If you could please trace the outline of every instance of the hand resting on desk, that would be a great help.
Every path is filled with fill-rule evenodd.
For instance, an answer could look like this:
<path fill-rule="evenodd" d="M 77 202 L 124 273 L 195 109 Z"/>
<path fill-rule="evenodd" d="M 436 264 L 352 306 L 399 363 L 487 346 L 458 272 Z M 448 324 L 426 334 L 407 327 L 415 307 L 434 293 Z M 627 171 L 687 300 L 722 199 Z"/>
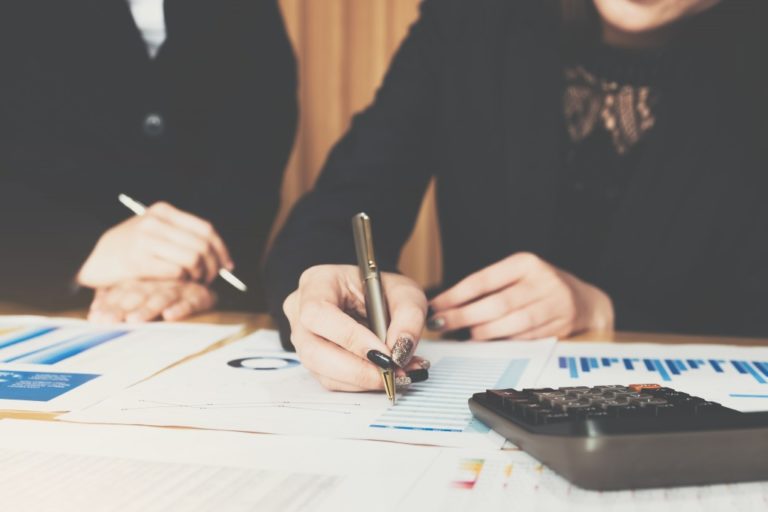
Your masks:
<path fill-rule="evenodd" d="M 88 315 L 89 320 L 101 322 L 144 322 L 159 319 L 170 321 L 175 321 L 212 308 L 216 302 L 215 293 L 202 284 L 188 281 L 171 280 L 165 281 L 150 280 L 146 281 L 126 281 L 114 286 L 98 289 Z"/>

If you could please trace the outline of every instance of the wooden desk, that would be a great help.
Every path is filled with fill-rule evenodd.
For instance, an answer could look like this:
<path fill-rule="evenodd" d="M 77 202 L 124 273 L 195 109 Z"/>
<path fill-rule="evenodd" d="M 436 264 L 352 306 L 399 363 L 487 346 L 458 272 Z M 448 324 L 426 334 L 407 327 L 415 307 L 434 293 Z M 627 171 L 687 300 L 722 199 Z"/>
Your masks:
<path fill-rule="evenodd" d="M 657 343 L 680 344 L 690 343 L 705 344 L 730 344 L 746 346 L 768 345 L 768 339 L 730 338 L 676 335 L 621 332 L 587 332 L 566 340 L 569 341 L 648 342 Z M 268 315 L 230 312 L 212 312 L 197 316 L 189 321 L 198 323 L 231 324 L 241 323 L 246 325 L 245 334 L 261 328 L 274 328 L 274 324 Z M 14 418 L 48 420 L 56 419 L 56 414 L 50 413 L 36 413 L 0 410 L 0 418 Z M 0 314 L 43 314 L 11 306 L 0 304 Z M 84 318 L 86 313 L 82 311 L 71 311 L 56 313 L 46 313 L 49 315 Z M 217 348 L 222 344 L 216 344 L 208 350 Z M 236 338 L 227 341 L 232 342 Z"/>

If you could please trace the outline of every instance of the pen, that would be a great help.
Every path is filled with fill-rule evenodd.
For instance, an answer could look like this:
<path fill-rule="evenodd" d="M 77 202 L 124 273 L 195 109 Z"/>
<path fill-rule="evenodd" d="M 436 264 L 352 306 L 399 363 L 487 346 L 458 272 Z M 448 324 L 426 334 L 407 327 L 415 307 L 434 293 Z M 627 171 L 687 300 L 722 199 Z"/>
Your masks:
<path fill-rule="evenodd" d="M 375 259 L 370 217 L 365 213 L 358 213 L 351 219 L 357 259 L 364 291 L 365 303 L 369 327 L 382 342 L 386 342 L 387 329 L 389 322 L 388 308 L 383 291 L 379 269 Z M 394 363 L 390 357 L 378 351 L 370 351 L 367 358 L 380 368 L 387 397 L 394 405 L 396 398 L 394 375 Z"/>
<path fill-rule="evenodd" d="M 118 198 L 120 202 L 136 215 L 139 216 L 143 215 L 146 211 L 147 207 L 143 204 L 124 194 L 119 194 Z M 218 270 L 218 275 L 223 279 L 241 292 L 247 292 L 247 287 L 244 283 L 228 270 L 224 268 Z"/>

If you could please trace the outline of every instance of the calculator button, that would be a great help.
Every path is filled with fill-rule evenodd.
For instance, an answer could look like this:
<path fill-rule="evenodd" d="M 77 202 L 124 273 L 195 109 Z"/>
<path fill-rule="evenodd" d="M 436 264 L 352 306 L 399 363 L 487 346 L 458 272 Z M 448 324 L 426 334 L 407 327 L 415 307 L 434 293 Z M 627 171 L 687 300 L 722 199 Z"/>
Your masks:
<path fill-rule="evenodd" d="M 633 418 L 645 416 L 647 415 L 648 411 L 644 410 L 644 408 L 638 405 L 631 404 L 626 406 L 625 406 L 618 409 L 617 412 L 618 417 L 623 418 Z"/>
<path fill-rule="evenodd" d="M 515 390 L 487 390 L 486 395 L 489 402 L 493 404 L 502 404 L 505 397 L 514 396 L 521 395 L 521 393 Z"/>
<path fill-rule="evenodd" d="M 611 414 L 602 408 L 593 406 L 583 410 L 579 411 L 578 410 L 578 414 L 586 418 L 593 418 L 595 419 L 611 417 Z"/>
<path fill-rule="evenodd" d="M 718 403 L 708 401 L 704 401 L 694 406 L 694 410 L 697 415 L 708 415 L 721 414 L 727 410 Z"/>
<path fill-rule="evenodd" d="M 520 415 L 525 419 L 535 423 L 537 413 L 544 410 L 548 411 L 551 410 L 539 404 L 531 403 L 526 404 L 520 404 L 518 410 Z"/>
<path fill-rule="evenodd" d="M 550 424 L 566 422 L 572 420 L 572 418 L 569 414 L 562 412 L 553 411 L 545 414 L 539 414 L 538 417 L 539 421 L 543 424 Z"/>
<path fill-rule="evenodd" d="M 553 388 L 524 388 L 521 392 L 525 394 L 534 395 L 540 393 L 546 393 L 553 392 L 557 391 Z"/>
<path fill-rule="evenodd" d="M 658 384 L 651 384 L 647 383 L 645 384 L 632 384 L 628 386 L 630 390 L 637 392 L 641 392 L 645 390 L 658 389 L 662 387 Z"/>
<path fill-rule="evenodd" d="M 687 411 L 692 411 L 696 405 L 706 401 L 702 398 L 696 397 L 692 397 L 688 397 L 679 399 L 672 401 L 679 407 Z"/>
<path fill-rule="evenodd" d="M 655 416 L 660 417 L 680 416 L 684 414 L 684 411 L 677 407 L 673 403 L 666 403 L 651 405 L 647 405 L 646 408 L 652 410 Z"/>
<path fill-rule="evenodd" d="M 588 403 L 571 402 L 571 403 L 561 405 L 561 409 L 565 412 L 567 412 L 570 414 L 574 414 L 580 411 L 592 408 Z"/>

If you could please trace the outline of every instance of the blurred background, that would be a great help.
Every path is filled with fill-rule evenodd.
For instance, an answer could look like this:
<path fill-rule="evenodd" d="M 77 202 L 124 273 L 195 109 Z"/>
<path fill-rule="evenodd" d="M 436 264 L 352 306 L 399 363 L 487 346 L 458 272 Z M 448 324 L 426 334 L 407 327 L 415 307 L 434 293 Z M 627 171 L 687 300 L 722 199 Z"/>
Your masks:
<path fill-rule="evenodd" d="M 281 0 L 281 6 L 299 64 L 301 121 L 293 153 L 286 171 L 282 193 L 282 207 L 272 234 L 277 232 L 297 199 L 312 187 L 331 147 L 347 129 L 352 116 L 370 103 L 394 53 L 418 14 L 419 0 Z M 441 277 L 440 250 L 432 186 L 421 209 L 415 230 L 401 257 L 401 270 L 426 288 L 439 283 Z"/>

